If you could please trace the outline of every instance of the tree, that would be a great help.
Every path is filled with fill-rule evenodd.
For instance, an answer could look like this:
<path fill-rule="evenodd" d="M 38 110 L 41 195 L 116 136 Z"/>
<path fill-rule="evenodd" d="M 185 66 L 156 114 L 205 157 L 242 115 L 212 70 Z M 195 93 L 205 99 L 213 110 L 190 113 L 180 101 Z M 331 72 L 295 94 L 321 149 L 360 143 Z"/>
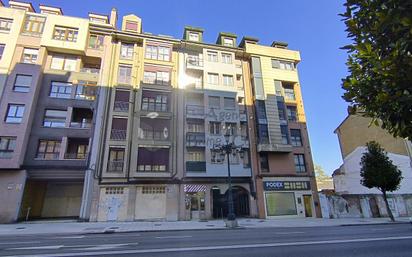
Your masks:
<path fill-rule="evenodd" d="M 396 190 L 399 188 L 401 180 L 403 179 L 401 172 L 392 162 L 388 157 L 387 154 L 379 144 L 378 142 L 372 141 L 366 144 L 367 148 L 367 152 L 364 153 L 361 159 L 361 184 L 368 188 L 376 188 L 382 192 L 387 211 L 391 221 L 395 221 L 392 213 L 389 207 L 387 199 L 387 192 L 391 192 Z"/>
<path fill-rule="evenodd" d="M 349 111 L 352 115 L 359 110 L 364 116 L 371 117 L 376 124 L 380 124 L 382 128 L 387 130 L 396 137 L 412 138 L 412 14 L 412 0 L 348 0 L 345 4 L 346 12 L 341 15 L 347 28 L 348 37 L 352 40 L 351 44 L 342 47 L 349 53 L 347 64 L 349 75 L 342 80 L 342 87 L 345 91 L 343 98 L 350 103 Z"/>

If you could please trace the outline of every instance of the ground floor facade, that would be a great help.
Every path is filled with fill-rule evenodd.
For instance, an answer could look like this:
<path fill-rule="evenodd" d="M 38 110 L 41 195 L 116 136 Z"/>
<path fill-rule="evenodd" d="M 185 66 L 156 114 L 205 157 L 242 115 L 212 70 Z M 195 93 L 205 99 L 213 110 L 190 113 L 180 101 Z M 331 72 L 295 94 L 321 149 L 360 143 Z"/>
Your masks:
<path fill-rule="evenodd" d="M 287 218 L 296 217 L 300 218 L 311 217 L 320 217 L 320 209 L 318 201 L 318 197 L 316 191 L 313 191 L 313 183 L 309 177 L 265 177 L 257 179 L 257 185 L 259 201 L 259 217 L 268 219 L 277 218 Z"/>
<path fill-rule="evenodd" d="M 227 205 L 228 185 L 225 183 L 207 183 L 182 182 L 178 183 L 138 184 L 121 185 L 123 184 L 100 185 L 97 211 L 97 221 L 128 221 L 151 220 L 164 220 L 168 221 L 185 220 L 198 220 L 221 219 L 226 217 L 228 212 Z M 253 197 L 251 196 L 249 183 L 234 183 L 232 189 L 234 202 L 235 212 L 238 217 L 257 217 L 256 203 Z"/>

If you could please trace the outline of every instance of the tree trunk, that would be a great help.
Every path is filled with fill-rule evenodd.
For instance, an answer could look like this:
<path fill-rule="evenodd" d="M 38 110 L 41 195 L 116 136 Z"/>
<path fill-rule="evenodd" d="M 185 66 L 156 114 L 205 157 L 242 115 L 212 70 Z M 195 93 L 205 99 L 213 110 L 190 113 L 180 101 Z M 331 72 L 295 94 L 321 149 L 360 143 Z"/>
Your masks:
<path fill-rule="evenodd" d="M 396 221 L 395 220 L 391 210 L 389 207 L 388 201 L 387 198 L 386 191 L 382 191 L 384 200 L 388 214 L 392 222 Z"/>

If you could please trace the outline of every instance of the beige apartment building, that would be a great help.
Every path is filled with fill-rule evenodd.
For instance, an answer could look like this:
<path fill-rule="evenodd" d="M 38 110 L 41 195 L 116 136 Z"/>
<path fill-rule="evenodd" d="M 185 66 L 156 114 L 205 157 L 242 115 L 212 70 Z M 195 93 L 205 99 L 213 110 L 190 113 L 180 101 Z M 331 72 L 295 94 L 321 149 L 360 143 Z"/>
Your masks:
<path fill-rule="evenodd" d="M 9 6 L 0 6 L 0 87 L 1 91 L 0 112 L 5 117 L 0 123 L 0 200 L 5 203 L 0 209 L 0 222 L 44 218 L 75 218 L 91 221 L 174 220 L 201 220 L 226 218 L 228 211 L 228 161 L 230 165 L 235 212 L 238 217 L 278 218 L 283 217 L 319 217 L 318 199 L 297 67 L 300 60 L 299 51 L 288 50 L 285 43 L 275 43 L 271 46 L 259 45 L 257 39 L 246 37 L 239 41 L 236 34 L 220 32 L 215 43 L 205 42 L 203 28 L 185 27 L 181 38 L 143 32 L 142 20 L 134 14 L 127 15 L 118 20 L 116 8 L 107 15 L 90 13 L 87 18 L 65 16 L 60 8 L 41 5 L 37 10 L 29 3 L 9 1 Z M 228 160 L 218 147 L 226 143 L 225 134 L 236 147 Z"/>

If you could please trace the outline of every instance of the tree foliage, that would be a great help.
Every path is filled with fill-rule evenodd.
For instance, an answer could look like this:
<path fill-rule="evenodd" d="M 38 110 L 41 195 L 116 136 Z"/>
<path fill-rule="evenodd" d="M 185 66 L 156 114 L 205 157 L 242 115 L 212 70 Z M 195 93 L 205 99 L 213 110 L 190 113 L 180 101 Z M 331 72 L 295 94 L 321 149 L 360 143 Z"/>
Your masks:
<path fill-rule="evenodd" d="M 391 220 L 394 220 L 392 213 L 388 205 L 387 199 L 386 192 L 391 192 L 396 190 L 399 188 L 401 180 L 403 179 L 401 171 L 395 166 L 389 158 L 386 153 L 377 142 L 371 141 L 366 144 L 367 148 L 367 152 L 364 153 L 361 159 L 361 184 L 368 188 L 377 188 L 382 192 L 389 216 L 390 216 Z"/>
<path fill-rule="evenodd" d="M 412 138 L 412 0 L 348 0 L 345 4 L 346 12 L 341 15 L 346 25 L 348 36 L 353 42 L 343 48 L 349 53 L 347 64 L 349 75 L 342 80 L 342 87 L 345 91 L 343 98 L 351 104 L 349 110 L 353 113 L 359 110 L 366 116 L 371 117 L 376 121 L 381 120 L 381 126 L 395 136 L 407 138 Z"/>

